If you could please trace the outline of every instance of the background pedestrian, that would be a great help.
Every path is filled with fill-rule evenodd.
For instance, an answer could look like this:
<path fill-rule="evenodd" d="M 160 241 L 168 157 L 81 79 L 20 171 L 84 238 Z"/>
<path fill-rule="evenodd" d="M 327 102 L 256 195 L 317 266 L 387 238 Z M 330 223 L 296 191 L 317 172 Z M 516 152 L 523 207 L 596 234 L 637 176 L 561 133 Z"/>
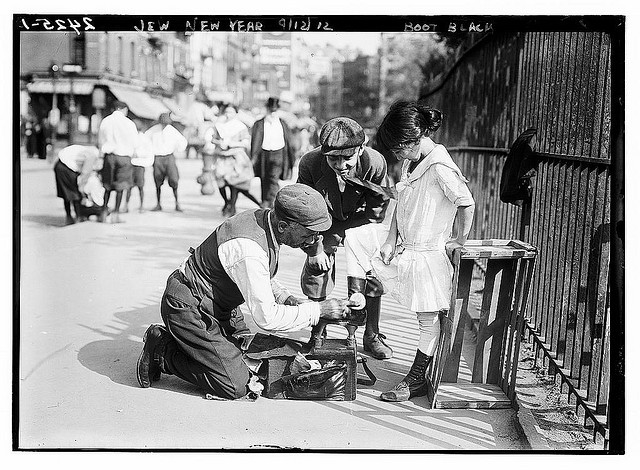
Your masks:
<path fill-rule="evenodd" d="M 89 175 L 94 172 L 99 163 L 99 150 L 93 146 L 71 145 L 62 149 L 58 152 L 57 159 L 53 167 L 55 175 L 57 196 L 63 199 L 66 218 L 65 222 L 67 225 L 75 223 L 81 216 L 81 209 L 80 205 L 83 198 L 80 188 L 83 188 Z M 75 218 L 72 214 L 71 209 L 72 204 L 74 208 Z"/>
<path fill-rule="evenodd" d="M 124 102 L 115 101 L 113 113 L 103 119 L 99 129 L 99 140 L 101 152 L 104 156 L 102 172 L 102 181 L 105 188 L 105 194 L 103 206 L 103 213 L 101 219 L 105 220 L 107 213 L 111 192 L 116 191 L 116 198 L 114 212 L 111 219 L 113 223 L 121 222 L 119 215 L 124 190 L 130 189 L 133 184 L 133 166 L 130 159 L 134 154 L 138 137 L 138 133 L 135 123 L 127 117 L 128 107 Z"/>
<path fill-rule="evenodd" d="M 235 215 L 237 198 L 239 193 L 243 194 L 253 202 L 260 207 L 260 203 L 249 191 L 251 182 L 254 176 L 252 163 L 247 153 L 249 148 L 250 136 L 247 126 L 238 118 L 238 109 L 235 105 L 229 104 L 223 109 L 223 116 L 214 127 L 213 141 L 215 145 L 214 155 L 215 159 L 214 172 L 220 193 L 225 203 L 222 212 L 225 217 Z"/>
<path fill-rule="evenodd" d="M 140 201 L 139 210 L 141 214 L 144 210 L 144 188 L 146 168 L 151 168 L 154 162 L 153 148 L 150 139 L 144 132 L 144 125 L 139 119 L 135 121 L 138 131 L 138 137 L 135 148 L 134 155 L 131 160 L 133 167 L 133 186 L 138 188 Z M 122 210 L 123 213 L 127 213 L 132 191 L 132 187 L 126 190 L 125 204 Z"/>
<path fill-rule="evenodd" d="M 182 210 L 179 204 L 178 193 L 179 172 L 175 160 L 175 152 L 181 152 L 185 150 L 187 146 L 187 140 L 176 128 L 171 125 L 172 120 L 169 113 L 162 113 L 159 118 L 159 123 L 148 130 L 146 134 L 151 140 L 154 156 L 153 170 L 154 172 L 154 181 L 156 189 L 157 204 L 151 211 L 161 211 L 161 188 L 166 178 L 170 187 L 172 188 L 175 201 L 175 210 L 181 212 Z"/>
<path fill-rule="evenodd" d="M 253 126 L 251 138 L 251 158 L 253 162 L 255 174 L 261 178 L 262 207 L 268 208 L 273 206 L 275 196 L 279 189 L 279 181 L 289 179 L 295 162 L 295 149 L 293 145 L 290 128 L 279 116 L 277 112 L 280 106 L 278 98 L 270 97 L 266 103 L 266 115 L 262 118 L 257 120 Z"/>

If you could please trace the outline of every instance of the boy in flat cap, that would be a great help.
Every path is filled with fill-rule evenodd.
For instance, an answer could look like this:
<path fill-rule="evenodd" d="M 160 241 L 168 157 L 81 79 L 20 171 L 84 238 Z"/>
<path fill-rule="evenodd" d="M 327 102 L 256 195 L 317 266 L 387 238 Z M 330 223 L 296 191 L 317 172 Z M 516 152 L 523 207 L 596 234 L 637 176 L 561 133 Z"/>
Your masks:
<path fill-rule="evenodd" d="M 274 279 L 277 270 L 280 244 L 302 248 L 332 224 L 322 197 L 318 192 L 304 185 L 292 184 L 277 193 L 273 209 L 249 210 L 227 219 L 197 248 L 185 260 L 170 276 L 161 303 L 161 315 L 165 326 L 151 325 L 144 335 L 144 346 L 137 364 L 137 379 L 145 389 L 163 373 L 175 375 L 218 397 L 234 399 L 246 395 L 251 372 L 243 359 L 244 336 L 249 333 L 238 306 L 245 303 L 257 325 L 262 329 L 275 332 L 290 332 L 316 325 L 320 318 L 332 321 L 350 319 L 346 300 L 328 299 L 321 302 L 300 302 Z"/>
<path fill-rule="evenodd" d="M 321 301 L 332 291 L 335 283 L 335 251 L 343 242 L 346 229 L 352 228 L 371 223 L 381 223 L 384 219 L 391 191 L 387 186 L 387 168 L 385 159 L 379 152 L 365 145 L 366 138 L 363 128 L 355 121 L 346 117 L 337 117 L 326 122 L 320 132 L 320 146 L 305 154 L 300 160 L 298 182 L 313 187 L 322 194 L 332 220 L 331 226 L 322 232 L 314 244 L 304 249 L 308 256 L 301 275 L 302 291 L 312 300 Z M 392 358 L 392 350 L 382 341 L 385 337 L 379 331 L 380 297 L 383 293 L 380 283 L 373 277 L 368 275 L 366 279 L 351 277 L 347 278 L 349 294 L 361 291 L 366 297 L 367 321 L 363 338 L 364 350 L 370 352 L 373 357 L 380 359 Z M 317 332 L 313 331 L 311 340 L 313 345 Z"/>

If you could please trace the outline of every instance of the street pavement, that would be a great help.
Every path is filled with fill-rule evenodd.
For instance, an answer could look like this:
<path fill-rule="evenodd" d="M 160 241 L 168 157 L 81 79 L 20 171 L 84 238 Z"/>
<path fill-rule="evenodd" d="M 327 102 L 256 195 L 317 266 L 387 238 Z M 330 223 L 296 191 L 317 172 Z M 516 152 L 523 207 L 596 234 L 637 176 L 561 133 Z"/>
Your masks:
<path fill-rule="evenodd" d="M 64 227 L 63 203 L 56 196 L 52 165 L 46 161 L 21 159 L 20 293 L 19 380 L 19 448 L 28 449 L 281 449 L 429 451 L 515 451 L 532 449 L 513 410 L 428 410 L 426 397 L 399 404 L 382 402 L 376 397 L 402 379 L 412 362 L 418 339 L 415 316 L 385 296 L 381 326 L 395 352 L 393 360 L 368 362 L 379 380 L 372 387 L 359 387 L 355 402 L 320 402 L 259 399 L 255 402 L 205 400 L 202 391 L 174 377 L 165 375 L 148 390 L 138 387 L 134 368 L 142 345 L 142 335 L 150 323 L 161 323 L 159 303 L 168 276 L 188 254 L 188 248 L 198 246 L 222 220 L 220 195 L 203 196 L 195 179 L 202 169 L 200 160 L 177 160 L 181 175 L 179 192 L 184 213 L 175 213 L 171 189 L 164 185 L 162 197 L 163 212 L 137 212 L 139 199 L 135 189 L 129 213 L 123 215 L 124 224 L 88 222 Z M 283 246 L 277 278 L 300 297 L 299 276 L 304 258 L 301 251 Z M 336 296 L 347 297 L 344 264 L 339 251 Z M 148 210 L 156 204 L 151 172 L 147 170 L 145 204 Z M 346 330 L 330 325 L 329 337 L 344 338 Z M 239 209 L 250 209 L 254 205 L 240 195 Z M 291 336 L 307 340 L 308 330 Z M 256 179 L 251 191 L 259 196 L 259 183 Z M 356 332 L 361 347 L 362 327 Z"/>

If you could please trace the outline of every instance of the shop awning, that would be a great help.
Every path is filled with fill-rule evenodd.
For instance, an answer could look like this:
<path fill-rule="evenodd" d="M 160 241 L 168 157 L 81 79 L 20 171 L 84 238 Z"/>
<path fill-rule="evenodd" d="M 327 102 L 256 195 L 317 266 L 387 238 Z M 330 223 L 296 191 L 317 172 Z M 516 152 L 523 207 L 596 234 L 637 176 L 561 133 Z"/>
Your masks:
<path fill-rule="evenodd" d="M 216 102 L 231 103 L 235 102 L 236 95 L 232 92 L 228 91 L 216 90 L 218 91 L 211 90 L 205 91 L 207 98 L 211 101 Z"/>
<path fill-rule="evenodd" d="M 160 114 L 165 113 L 170 111 L 162 102 L 151 97 L 150 95 L 143 91 L 117 85 L 109 84 L 109 89 L 117 99 L 126 103 L 131 113 L 138 117 L 146 119 L 155 120 L 159 118 Z"/>
<path fill-rule="evenodd" d="M 33 94 L 53 94 L 54 90 L 58 94 L 70 94 L 72 88 L 70 79 L 56 79 L 55 81 L 51 79 L 37 79 L 36 81 L 27 84 L 27 90 Z M 91 81 L 79 79 L 77 80 L 73 80 L 73 95 L 90 95 L 94 89 L 95 81 L 91 79 Z"/>

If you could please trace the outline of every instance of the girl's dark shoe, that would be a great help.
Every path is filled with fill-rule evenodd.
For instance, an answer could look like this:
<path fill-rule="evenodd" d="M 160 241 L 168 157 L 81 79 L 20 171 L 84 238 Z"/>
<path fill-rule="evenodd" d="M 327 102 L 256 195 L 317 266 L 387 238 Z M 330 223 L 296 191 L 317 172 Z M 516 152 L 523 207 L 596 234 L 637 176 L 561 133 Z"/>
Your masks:
<path fill-rule="evenodd" d="M 381 394 L 379 398 L 383 401 L 394 402 L 400 402 L 409 400 L 411 398 L 423 396 L 427 394 L 428 382 L 426 378 L 421 379 L 423 380 L 410 384 L 403 380 L 392 389 Z"/>
<path fill-rule="evenodd" d="M 379 398 L 383 401 L 394 402 L 408 401 L 410 398 L 422 396 L 427 394 L 429 380 L 426 377 L 427 370 L 434 356 L 428 356 L 418 349 L 413 363 L 409 372 L 402 381 L 390 390 L 381 394 Z"/>

